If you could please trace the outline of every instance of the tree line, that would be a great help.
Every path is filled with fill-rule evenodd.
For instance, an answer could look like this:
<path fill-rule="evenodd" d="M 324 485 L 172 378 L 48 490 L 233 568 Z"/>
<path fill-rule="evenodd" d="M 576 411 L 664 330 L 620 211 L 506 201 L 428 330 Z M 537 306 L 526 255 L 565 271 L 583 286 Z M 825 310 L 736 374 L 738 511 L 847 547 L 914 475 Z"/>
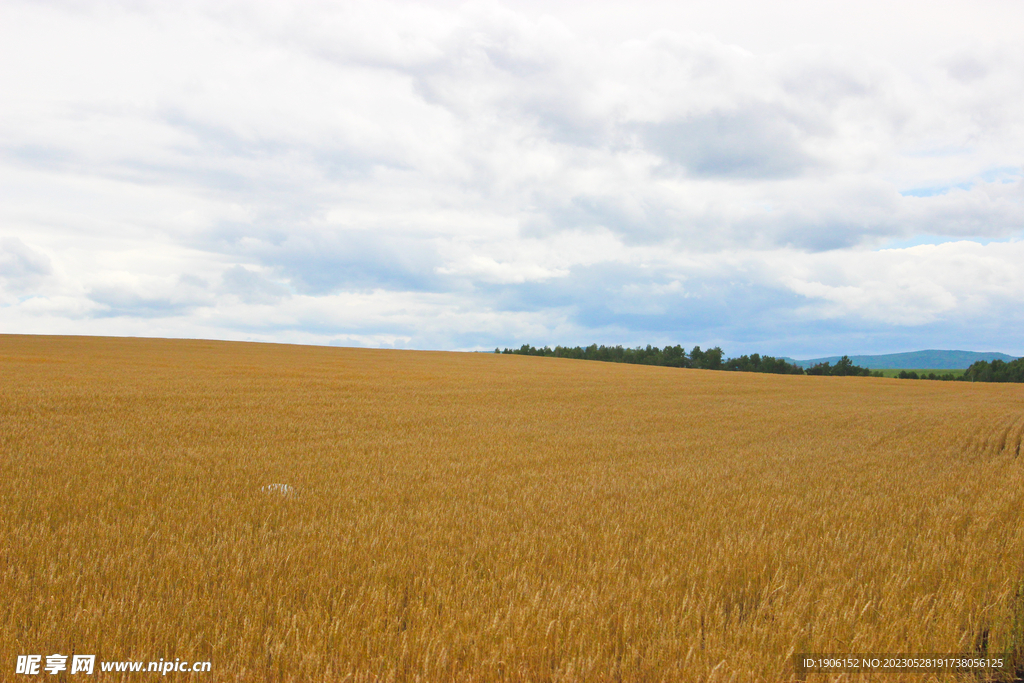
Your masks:
<path fill-rule="evenodd" d="M 963 380 L 968 381 L 999 382 L 1024 382 L 1024 358 L 1019 358 L 1008 362 L 996 359 L 990 362 L 986 361 L 978 361 L 972 364 L 964 373 Z"/>
<path fill-rule="evenodd" d="M 996 359 L 990 362 L 982 360 L 974 363 L 960 376 L 955 376 L 951 373 L 944 373 L 940 374 L 932 373 L 918 375 L 915 371 L 901 371 L 897 377 L 903 379 L 922 379 L 947 381 L 1012 382 L 1020 383 L 1024 381 L 1024 358 L 1019 358 L 1009 362 Z"/>
<path fill-rule="evenodd" d="M 963 374 L 958 376 L 951 373 L 920 373 L 904 370 L 896 376 L 901 379 L 917 379 L 947 381 L 990 382 L 1024 382 L 1024 358 L 1019 358 L 1009 362 L 996 359 L 990 362 L 984 360 L 973 363 Z"/>
<path fill-rule="evenodd" d="M 869 369 L 856 366 L 846 355 L 832 366 L 827 362 L 818 364 L 805 370 L 799 366 L 784 359 L 771 356 L 763 356 L 757 353 L 726 359 L 720 347 L 703 350 L 697 345 L 688 353 L 681 345 L 660 348 L 652 346 L 639 347 L 608 346 L 593 344 L 587 347 L 534 347 L 526 343 L 518 349 L 495 349 L 495 353 L 566 358 L 685 368 L 798 375 L 867 376 L 872 373 Z"/>
<path fill-rule="evenodd" d="M 705 350 L 696 345 L 689 353 L 680 345 L 659 348 L 649 345 L 635 348 L 592 344 L 587 347 L 535 347 L 525 344 L 517 349 L 495 349 L 495 353 L 553 357 L 685 368 L 781 374 L 831 376 L 861 376 L 884 377 L 883 373 L 858 366 L 845 355 L 833 365 L 828 362 L 819 363 L 805 369 L 784 359 L 755 353 L 726 359 L 720 346 Z M 920 373 L 904 370 L 896 376 L 901 379 L 919 379 L 949 381 L 1024 382 L 1024 357 L 1008 362 L 1000 360 L 974 362 L 960 377 L 951 373 Z"/>

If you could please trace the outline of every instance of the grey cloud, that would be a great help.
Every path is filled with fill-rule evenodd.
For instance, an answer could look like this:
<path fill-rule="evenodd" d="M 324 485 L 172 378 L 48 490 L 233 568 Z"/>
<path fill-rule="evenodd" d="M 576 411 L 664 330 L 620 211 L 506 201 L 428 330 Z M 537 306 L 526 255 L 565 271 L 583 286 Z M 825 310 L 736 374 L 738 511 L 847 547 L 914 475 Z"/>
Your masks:
<path fill-rule="evenodd" d="M 327 339 L 341 335 L 348 335 L 374 337 L 389 336 L 417 337 L 422 338 L 433 332 L 421 321 L 414 323 L 404 323 L 385 320 L 377 320 L 371 323 L 359 320 L 344 323 L 307 316 L 294 321 L 282 322 L 252 318 L 242 321 L 238 320 L 224 321 L 224 326 L 230 329 L 251 333 L 255 332 L 274 335 L 300 330 L 304 333 L 317 335 Z M 344 346 L 354 345 L 350 342 L 330 344 Z"/>
<path fill-rule="evenodd" d="M 568 101 L 568 93 L 564 93 L 557 97 L 539 99 L 521 104 L 520 116 L 527 121 L 531 119 L 548 140 L 575 147 L 592 148 L 628 149 L 630 143 L 628 131 L 609 122 L 596 119 L 592 116 L 587 116 L 578 110 L 577 103 Z"/>
<path fill-rule="evenodd" d="M 51 145 L 32 144 L 0 146 L 0 157 L 10 160 L 19 165 L 37 169 L 52 170 L 61 170 L 76 162 L 76 155 L 69 150 L 56 147 Z"/>
<path fill-rule="evenodd" d="M 1024 224 L 1024 181 L 1014 183 L 980 183 L 967 190 L 955 189 L 948 192 L 925 197 L 907 196 L 900 201 L 906 207 L 907 223 L 911 225 L 914 233 L 935 234 L 956 237 L 1005 238 L 1019 233 Z"/>
<path fill-rule="evenodd" d="M 563 312 L 564 323 L 560 328 L 477 344 L 482 347 L 517 346 L 523 343 L 540 344 L 637 343 L 722 345 L 728 353 L 736 355 L 753 351 L 803 357 L 814 356 L 814 349 L 833 348 L 845 353 L 873 351 L 886 352 L 917 346 L 924 338 L 956 348 L 978 346 L 1008 349 L 1005 333 L 1019 323 L 1021 315 L 1008 310 L 1002 323 L 994 320 L 988 308 L 965 304 L 938 314 L 938 320 L 897 325 L 865 311 L 840 313 L 831 305 L 792 290 L 783 284 L 787 263 L 781 260 L 768 270 L 751 263 L 730 264 L 713 258 L 705 269 L 695 268 L 686 273 L 673 273 L 670 269 L 610 263 L 574 268 L 569 276 L 544 283 L 496 285 L 480 292 L 495 309 L 512 312 Z M 673 279 L 682 280 L 682 288 L 666 287 Z M 804 260 L 791 266 L 798 270 L 811 261 Z M 853 279 L 849 285 L 852 290 L 864 284 Z"/>
<path fill-rule="evenodd" d="M 172 301 L 166 298 L 144 296 L 128 288 L 104 286 L 95 288 L 89 291 L 88 298 L 94 302 L 104 306 L 105 310 L 95 313 L 94 317 L 122 317 L 159 318 L 184 314 L 195 308 L 192 304 Z"/>
<path fill-rule="evenodd" d="M 796 121 L 772 106 L 751 107 L 729 111 L 721 111 L 659 123 L 640 125 L 640 134 L 649 150 L 682 167 L 693 177 L 751 179 L 778 179 L 798 177 L 819 164 L 803 147 L 800 138 L 804 132 Z"/>
<path fill-rule="evenodd" d="M 897 214 L 899 208 L 893 198 L 886 193 L 863 190 L 860 197 L 832 196 L 817 201 L 791 202 L 776 211 L 748 216 L 737 220 L 732 228 L 735 236 L 748 236 L 747 248 L 771 249 L 781 245 L 811 252 L 821 252 L 853 247 L 874 239 L 883 238 L 903 230 Z M 860 213 L 850 212 L 849 206 L 860 204 Z"/>
<path fill-rule="evenodd" d="M 245 136 L 226 125 L 207 121 L 178 109 L 165 109 L 158 118 L 169 126 L 184 133 L 195 141 L 195 150 L 180 150 L 191 157 L 195 151 L 201 150 L 203 155 L 224 158 L 236 158 L 253 161 L 288 158 L 312 162 L 322 170 L 326 176 L 332 179 L 363 176 L 378 166 L 403 167 L 403 162 L 392 153 L 379 149 L 372 153 L 356 150 L 336 140 L 328 144 L 311 144 L 307 141 L 291 141 L 270 136 Z"/>
<path fill-rule="evenodd" d="M 222 273 L 222 291 L 237 296 L 241 301 L 251 304 L 260 304 L 273 303 L 282 298 L 290 295 L 288 288 L 280 284 L 267 279 L 259 273 L 248 269 L 240 265 L 236 265 Z"/>
<path fill-rule="evenodd" d="M 442 106 L 460 118 L 477 118 L 483 105 L 516 130 L 533 129 L 542 140 L 578 147 L 599 147 L 619 142 L 614 121 L 595 110 L 587 110 L 586 101 L 596 95 L 600 87 L 597 70 L 579 61 L 587 47 L 566 31 L 560 31 L 555 25 L 541 26 L 522 21 L 510 12 L 502 11 L 499 16 L 478 15 L 468 19 L 470 25 L 455 30 L 436 43 L 438 52 L 436 58 L 402 69 L 411 78 L 416 94 L 426 102 Z"/>
<path fill-rule="evenodd" d="M 793 311 L 804 299 L 778 285 L 759 283 L 747 273 L 725 272 L 714 274 L 694 272 L 677 288 L 666 286 L 678 278 L 664 269 L 606 263 L 573 268 L 570 276 L 547 282 L 483 287 L 480 292 L 496 309 L 513 312 L 563 311 L 566 324 L 575 331 L 569 336 L 540 339 L 520 338 L 496 341 L 491 345 L 510 346 L 525 343 L 537 344 L 642 343 L 705 345 L 749 335 L 759 338 L 786 337 L 794 320 Z"/>
<path fill-rule="evenodd" d="M 785 246 L 816 252 L 855 246 L 874 239 L 903 233 L 925 222 L 922 213 L 926 207 L 901 207 L 899 194 L 890 186 L 876 183 L 842 188 L 821 188 L 819 192 L 788 187 L 780 190 L 777 197 L 765 196 L 759 200 L 747 201 L 740 207 L 731 206 L 729 193 L 707 204 L 681 202 L 673 204 L 671 196 L 585 195 L 574 197 L 568 202 L 535 200 L 532 213 L 523 219 L 521 231 L 524 236 L 539 238 L 559 230 L 609 230 L 627 245 L 662 244 L 667 249 L 706 253 L 732 248 L 741 243 L 745 248 L 770 249 Z M 934 210 L 928 212 L 927 220 L 934 222 L 938 218 Z"/>
<path fill-rule="evenodd" d="M 250 158 L 279 154 L 287 150 L 287 145 L 280 141 L 243 135 L 239 132 L 223 125 L 201 120 L 177 108 L 169 108 L 159 113 L 159 119 L 170 127 L 184 133 L 195 140 L 196 148 L 208 153 L 212 152 L 218 155 L 236 156 Z"/>
<path fill-rule="evenodd" d="M 945 67 L 946 71 L 950 77 L 964 84 L 969 84 L 987 77 L 991 70 L 990 66 L 980 59 L 973 55 L 964 54 L 950 59 L 945 62 Z"/>
<path fill-rule="evenodd" d="M 536 139 L 572 147 L 597 148 L 610 146 L 625 147 L 625 136 L 612 121 L 586 114 L 582 111 L 581 102 L 585 95 L 586 86 L 556 73 L 547 73 L 535 80 L 512 73 L 501 71 L 494 74 L 493 81 L 503 84 L 500 90 L 492 95 L 494 101 L 488 103 L 498 119 L 508 122 L 510 129 L 523 129 L 535 131 Z M 467 75 L 454 70 L 435 69 L 414 72 L 414 86 L 416 94 L 426 102 L 444 107 L 462 120 L 471 119 L 480 103 L 466 100 L 467 95 L 476 95 L 475 91 L 466 88 Z"/>
<path fill-rule="evenodd" d="M 144 289 L 135 288 L 122 284 L 106 284 L 93 287 L 89 290 L 87 295 L 90 300 L 103 306 L 104 310 L 94 313 L 94 318 L 117 317 L 158 318 L 184 315 L 202 306 L 213 304 L 213 299 L 210 284 L 201 278 L 185 274 L 177 277 L 164 291 L 153 291 L 152 286 Z"/>
<path fill-rule="evenodd" d="M 814 222 L 808 221 L 797 223 L 790 228 L 782 230 L 775 240 L 778 244 L 797 248 L 813 252 L 829 251 L 856 246 L 865 240 L 867 230 L 863 224 L 840 219 L 829 221 Z M 889 234 L 886 229 L 882 234 Z"/>
<path fill-rule="evenodd" d="M 876 89 L 876 84 L 864 74 L 858 74 L 834 65 L 810 63 L 804 63 L 786 73 L 781 79 L 781 84 L 785 91 L 802 99 L 817 101 L 833 107 L 843 100 L 851 98 L 863 98 L 872 95 Z"/>
<path fill-rule="evenodd" d="M 0 276 L 11 289 L 22 290 L 37 286 L 53 272 L 50 259 L 47 255 L 30 247 L 17 237 L 5 237 L 0 240 Z"/>
<path fill-rule="evenodd" d="M 534 213 L 523 221 L 521 231 L 524 236 L 540 237 L 556 231 L 577 229 L 586 230 L 605 228 L 631 243 L 662 239 L 668 230 L 666 208 L 653 202 L 641 202 L 627 207 L 621 197 L 602 195 L 578 195 L 566 201 L 557 201 L 552 198 L 542 198 L 536 201 Z"/>
<path fill-rule="evenodd" d="M 259 240 L 246 240 L 244 232 L 237 232 L 226 246 L 231 252 L 251 258 L 289 281 L 294 290 L 302 294 L 321 295 L 344 290 L 383 289 L 401 291 L 443 291 L 449 287 L 449 279 L 434 272 L 443 262 L 430 241 L 409 236 L 383 234 L 369 230 L 350 230 L 324 234 L 293 232 L 267 236 Z"/>

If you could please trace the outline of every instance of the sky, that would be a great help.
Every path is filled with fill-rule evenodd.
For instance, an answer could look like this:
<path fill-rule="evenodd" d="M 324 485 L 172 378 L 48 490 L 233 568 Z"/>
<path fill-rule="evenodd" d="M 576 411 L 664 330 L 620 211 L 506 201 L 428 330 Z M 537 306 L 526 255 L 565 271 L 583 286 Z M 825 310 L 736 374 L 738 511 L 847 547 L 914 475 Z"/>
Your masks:
<path fill-rule="evenodd" d="M 178 337 L 418 349 L 485 350 L 531 344 L 718 345 L 730 356 L 754 352 L 799 358 L 936 349 L 1024 352 L 1024 3 L 1015 0 L 971 2 L 642 2 L 374 2 L 0 1 L 0 333 Z"/>

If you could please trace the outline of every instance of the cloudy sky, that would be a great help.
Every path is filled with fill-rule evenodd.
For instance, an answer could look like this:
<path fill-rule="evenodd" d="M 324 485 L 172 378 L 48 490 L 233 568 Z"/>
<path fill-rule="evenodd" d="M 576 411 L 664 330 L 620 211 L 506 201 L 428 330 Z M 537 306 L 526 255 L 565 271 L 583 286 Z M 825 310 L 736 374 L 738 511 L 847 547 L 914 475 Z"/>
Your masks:
<path fill-rule="evenodd" d="M 0 1 L 0 332 L 189 337 L 431 349 L 490 349 L 523 344 L 721 345 L 728 355 L 757 352 L 798 357 L 943 348 L 1024 352 L 1024 2 L 646 2 L 641 11 L 611 2 L 86 2 Z"/>

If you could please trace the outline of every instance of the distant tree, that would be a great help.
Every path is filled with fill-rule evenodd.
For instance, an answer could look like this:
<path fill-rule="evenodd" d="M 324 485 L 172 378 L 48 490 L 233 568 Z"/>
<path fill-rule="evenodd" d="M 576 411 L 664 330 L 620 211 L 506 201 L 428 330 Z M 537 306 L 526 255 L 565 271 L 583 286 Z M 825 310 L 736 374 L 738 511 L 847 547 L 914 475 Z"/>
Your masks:
<path fill-rule="evenodd" d="M 735 358 L 725 359 L 723 350 L 718 346 L 705 350 L 695 345 L 688 355 L 681 345 L 660 348 L 651 345 L 634 347 L 592 345 L 585 347 L 546 346 L 539 348 L 524 343 L 519 349 L 506 348 L 496 353 L 566 358 L 685 368 L 784 374 L 853 375 L 872 375 L 868 369 L 856 366 L 846 355 L 833 367 L 827 362 L 818 364 L 806 370 L 781 358 L 760 355 L 756 353 Z"/>
<path fill-rule="evenodd" d="M 685 350 L 679 345 L 674 346 L 666 346 L 662 353 L 663 364 L 672 367 L 687 367 L 688 365 Z"/>
<path fill-rule="evenodd" d="M 996 359 L 990 362 L 980 361 L 973 363 L 965 372 L 963 377 L 965 381 L 1000 382 L 1024 382 L 1024 358 L 1019 358 L 1009 362 Z"/>
<path fill-rule="evenodd" d="M 775 358 L 771 356 L 761 356 L 755 353 L 748 356 L 744 355 L 737 358 L 731 358 L 724 362 L 722 369 L 736 371 L 769 373 L 776 374 L 804 374 L 803 369 L 780 358 Z"/>
<path fill-rule="evenodd" d="M 836 376 L 869 376 L 871 370 L 855 365 L 848 356 L 844 355 L 836 364 L 832 369 L 831 375 Z"/>
<path fill-rule="evenodd" d="M 848 356 L 844 355 L 836 364 L 832 369 L 831 375 L 836 376 L 845 376 L 851 374 L 850 370 L 855 366 Z"/>
<path fill-rule="evenodd" d="M 819 363 L 806 369 L 805 373 L 809 375 L 850 376 L 871 376 L 871 370 L 855 365 L 849 357 L 844 355 L 841 359 L 837 361 L 834 367 L 828 362 Z"/>
<path fill-rule="evenodd" d="M 815 375 L 819 376 L 826 375 L 831 375 L 832 368 L 830 362 L 822 362 L 805 369 L 805 374 L 810 375 Z"/>

